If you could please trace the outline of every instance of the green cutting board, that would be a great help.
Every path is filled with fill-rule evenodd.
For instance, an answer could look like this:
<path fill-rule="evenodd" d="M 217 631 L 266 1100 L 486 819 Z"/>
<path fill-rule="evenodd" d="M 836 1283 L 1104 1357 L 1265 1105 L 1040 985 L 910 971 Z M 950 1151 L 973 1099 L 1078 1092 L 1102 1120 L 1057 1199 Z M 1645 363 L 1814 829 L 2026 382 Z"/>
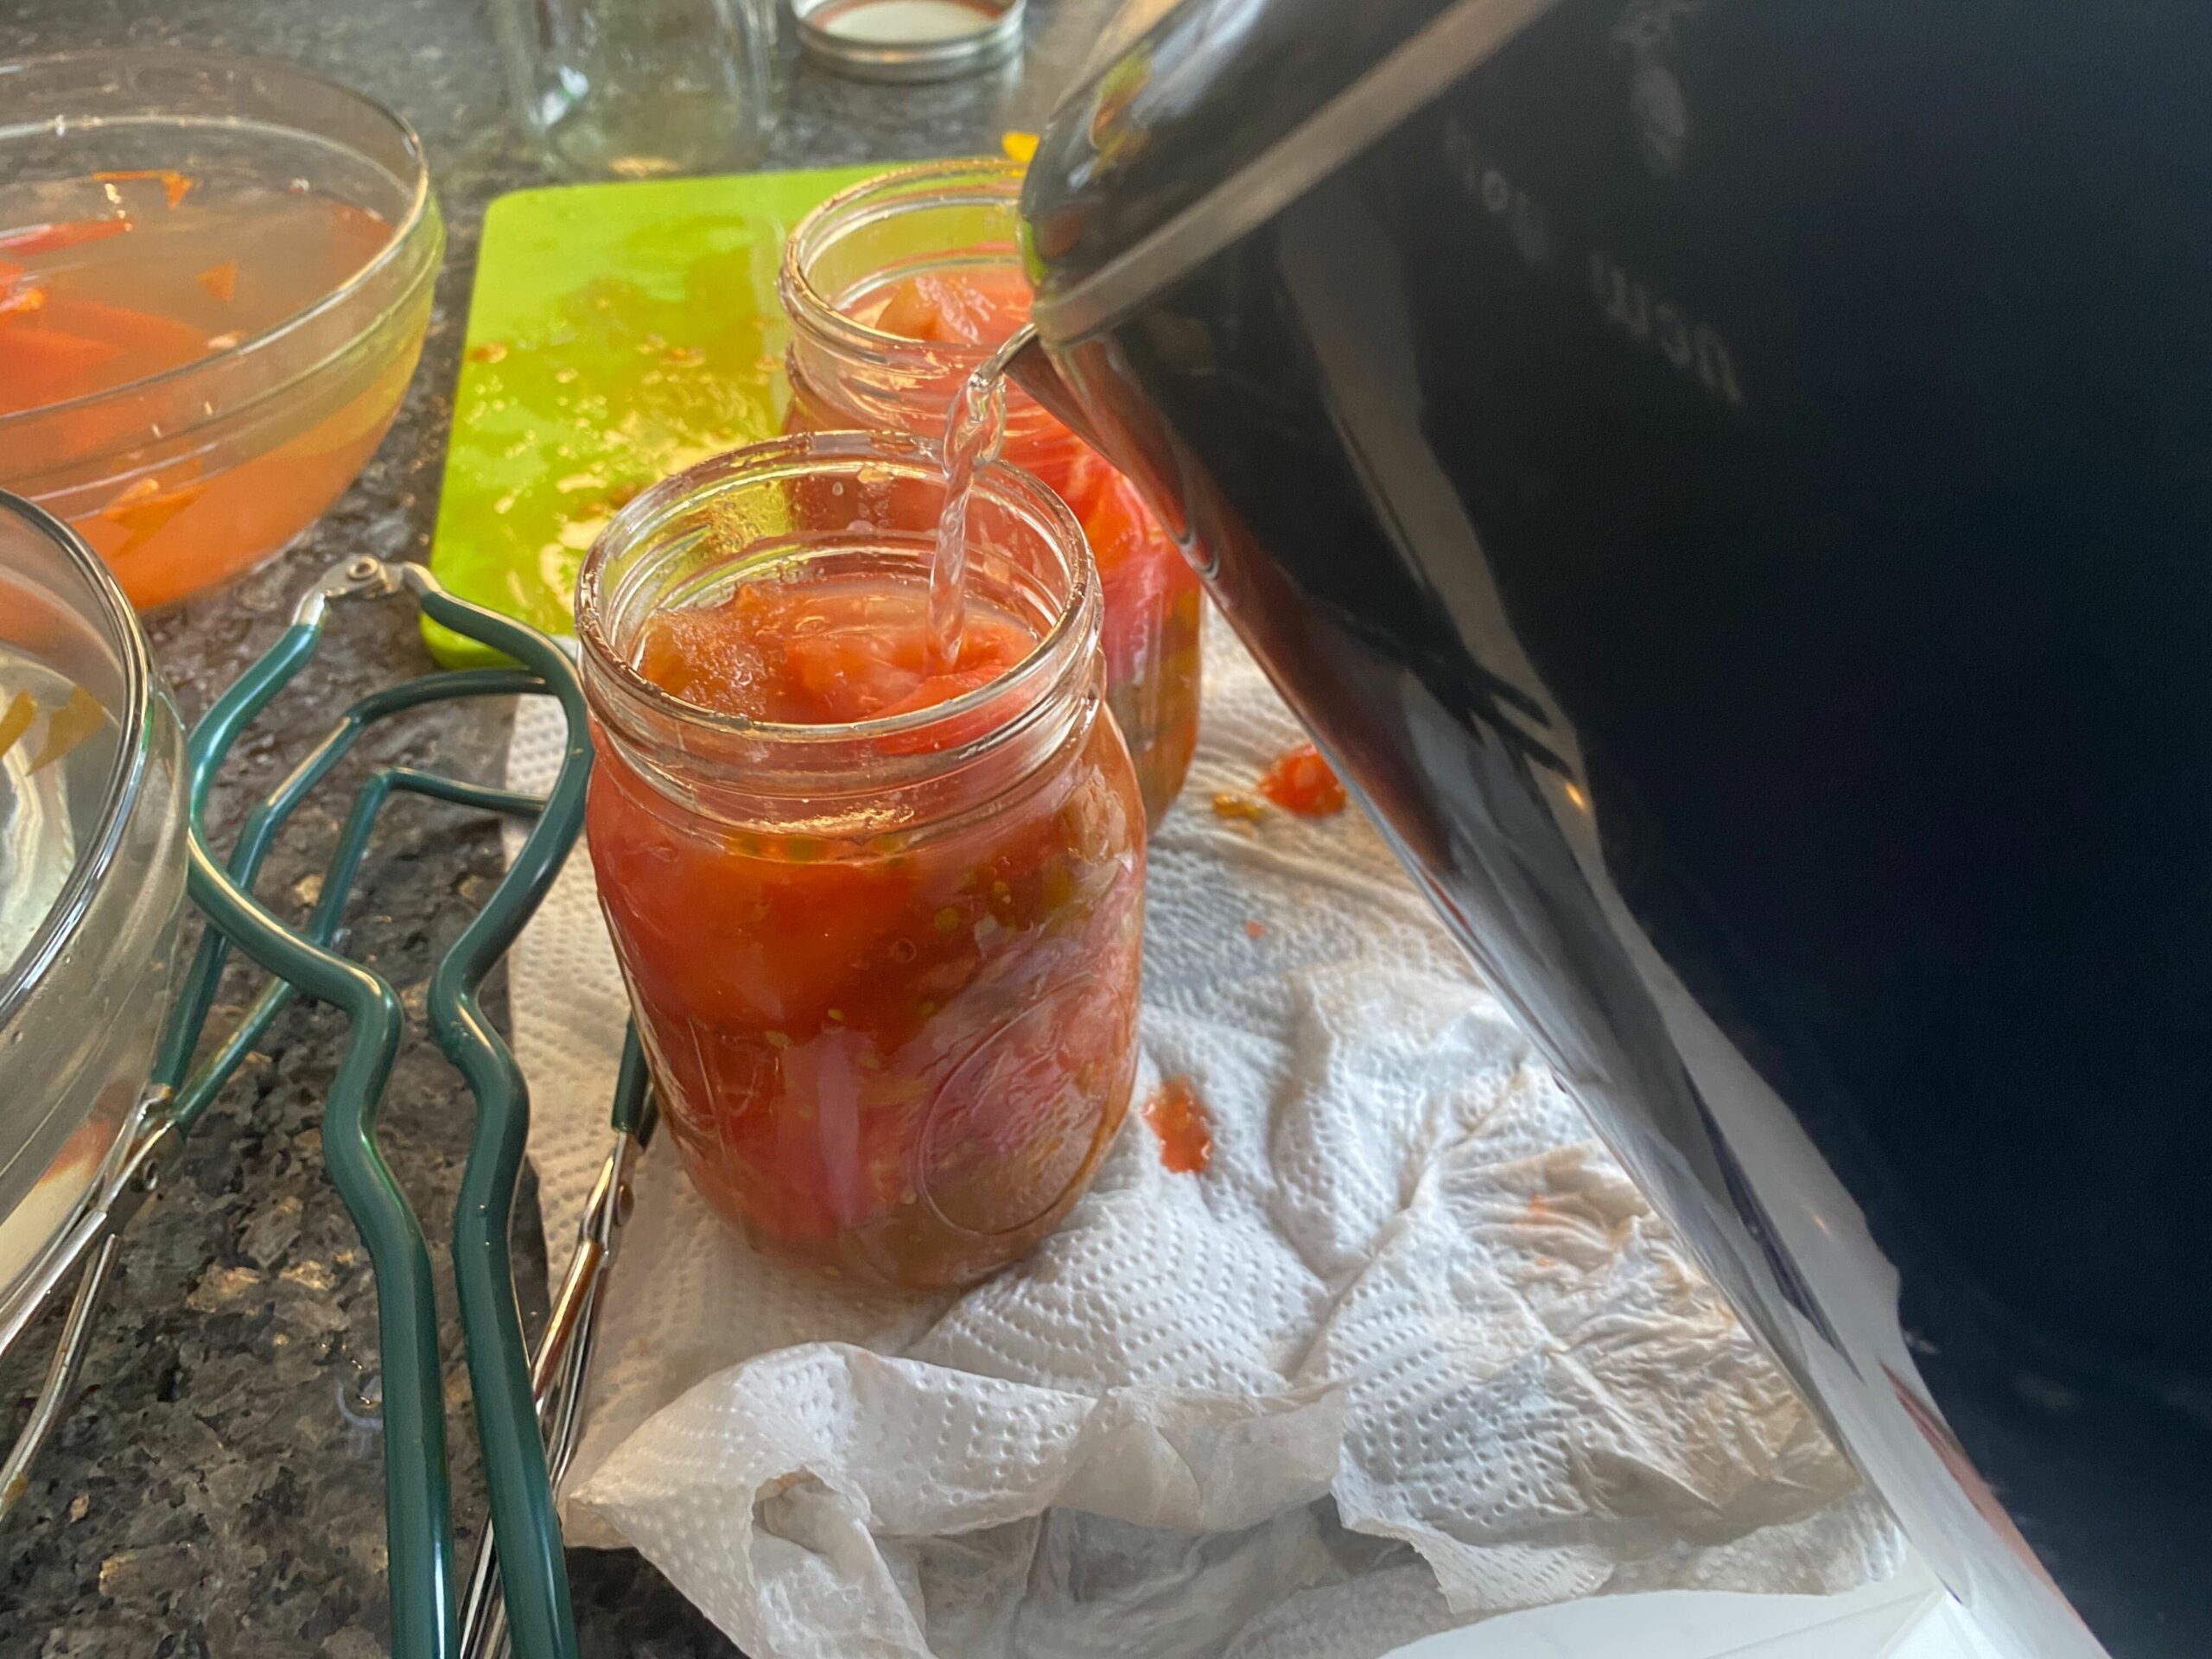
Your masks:
<path fill-rule="evenodd" d="M 880 166 L 534 189 L 494 200 L 486 214 L 430 564 L 448 589 L 558 636 L 571 634 L 573 587 L 583 553 L 618 507 L 639 489 L 713 454 L 779 433 L 787 395 L 781 368 L 787 329 L 774 284 L 788 229 L 809 210 L 844 186 L 882 170 Z M 494 661 L 486 649 L 426 621 L 423 635 L 439 660 L 456 667 Z"/>

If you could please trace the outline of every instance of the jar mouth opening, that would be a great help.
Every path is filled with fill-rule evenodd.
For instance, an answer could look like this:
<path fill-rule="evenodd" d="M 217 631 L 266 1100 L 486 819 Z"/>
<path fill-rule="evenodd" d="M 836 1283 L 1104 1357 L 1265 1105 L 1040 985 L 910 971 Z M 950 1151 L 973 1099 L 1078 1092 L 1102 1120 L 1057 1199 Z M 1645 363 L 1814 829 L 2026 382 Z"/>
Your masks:
<path fill-rule="evenodd" d="M 1004 342 L 975 344 L 925 340 L 876 328 L 843 310 L 840 295 L 829 292 L 816 280 L 814 266 L 840 239 L 905 216 L 950 207 L 1003 205 L 1012 217 L 1017 211 L 1025 170 L 1020 164 L 998 157 L 973 157 L 930 162 L 893 169 L 854 184 L 822 203 L 803 218 L 787 238 L 779 279 L 779 296 L 788 313 L 851 351 L 886 359 L 910 361 L 938 367 L 978 366 Z M 1009 256 L 1019 263 L 1018 244 L 1009 241 Z"/>
<path fill-rule="evenodd" d="M 636 593 L 663 564 L 682 556 L 698 534 L 683 524 L 739 489 L 857 477 L 869 471 L 943 486 L 944 474 L 938 443 L 904 434 L 832 432 L 772 440 L 717 456 L 663 480 L 626 505 L 594 541 L 580 570 L 575 603 L 576 637 L 590 664 L 632 698 L 661 715 L 753 742 L 787 746 L 793 751 L 907 738 L 948 723 L 970 724 L 979 712 L 1003 704 L 1022 712 L 1040 705 L 1044 690 L 1080 658 L 1083 636 L 1096 630 L 1100 607 L 1096 574 L 1073 512 L 1037 479 L 1000 461 L 976 468 L 970 503 L 970 571 L 977 571 L 975 505 L 990 503 L 1029 528 L 1047 548 L 1065 550 L 1065 591 L 1045 597 L 1051 612 L 1027 652 L 1004 673 L 942 702 L 865 721 L 813 723 L 776 721 L 713 709 L 682 697 L 646 677 L 632 658 L 639 626 L 682 591 L 700 601 L 809 561 L 877 552 L 927 571 L 928 544 L 909 531 L 859 529 L 814 537 L 760 536 L 714 560 L 710 568 L 666 586 L 632 619 Z M 610 563 L 664 537 L 664 550 L 609 582 Z M 1016 711 L 975 741 L 987 743 L 1024 720 Z"/>

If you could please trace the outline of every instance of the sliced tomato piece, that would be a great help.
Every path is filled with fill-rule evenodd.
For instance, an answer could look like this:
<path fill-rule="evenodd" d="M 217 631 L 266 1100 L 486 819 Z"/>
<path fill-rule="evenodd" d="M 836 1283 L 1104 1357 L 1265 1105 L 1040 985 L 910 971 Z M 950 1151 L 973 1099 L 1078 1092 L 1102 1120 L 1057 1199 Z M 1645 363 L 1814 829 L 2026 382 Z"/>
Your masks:
<path fill-rule="evenodd" d="M 3 273 L 0 273 L 0 326 L 12 320 L 25 318 L 43 308 L 47 297 L 43 289 L 26 283 L 10 285 Z"/>
<path fill-rule="evenodd" d="M 101 372 L 123 355 L 123 347 L 111 342 L 34 321 L 0 331 L 0 412 L 34 409 L 80 396 L 107 384 Z"/>
<path fill-rule="evenodd" d="M 1090 499 L 1077 510 L 1103 578 L 1107 577 L 1130 562 L 1156 551 L 1163 537 L 1134 485 L 1118 473 L 1099 462 L 1102 475 L 1090 480 Z"/>
<path fill-rule="evenodd" d="M 931 675 L 905 696 L 881 708 L 880 717 L 892 717 L 943 704 L 981 689 L 1003 675 L 1011 664 L 996 661 L 970 664 L 964 652 L 963 664 L 947 672 Z"/>
<path fill-rule="evenodd" d="M 191 478 L 166 489 L 159 480 L 150 476 L 141 478 L 123 491 L 100 512 L 101 518 L 122 526 L 129 537 L 114 556 L 131 551 L 155 535 L 206 493 L 210 480 Z"/>
<path fill-rule="evenodd" d="M 38 711 L 36 703 L 28 692 L 17 691 L 11 697 L 3 714 L 0 714 L 0 756 L 4 756 L 22 736 L 35 721 Z"/>
<path fill-rule="evenodd" d="M 35 772 L 58 761 L 100 729 L 108 719 L 105 707 L 84 687 L 73 684 L 69 696 L 60 708 L 50 711 L 46 737 L 29 770 Z"/>
<path fill-rule="evenodd" d="M 673 610 L 657 616 L 643 637 L 638 663 L 640 674 L 670 693 L 697 706 L 727 713 L 765 715 L 758 700 L 768 668 L 754 639 L 717 620 L 720 607 Z"/>
<path fill-rule="evenodd" d="M 197 181 L 191 176 L 172 169 L 137 168 L 95 172 L 92 176 L 97 181 L 106 183 L 143 181 L 158 181 L 162 185 L 168 206 L 174 209 L 195 186 Z"/>
<path fill-rule="evenodd" d="M 30 226 L 0 232 L 0 250 L 13 253 L 33 254 L 48 253 L 125 233 L 132 228 L 127 219 L 119 216 Z"/>
<path fill-rule="evenodd" d="M 1129 480 L 1107 467 L 1082 518 L 1100 577 L 1104 612 L 1102 644 L 1107 659 L 1109 685 L 1119 686 L 1138 673 L 1164 649 L 1162 639 L 1179 608 L 1197 606 L 1198 578 Z"/>
<path fill-rule="evenodd" d="M 893 283 L 874 322 L 882 332 L 933 343 L 994 346 L 1006 339 L 1028 320 L 1032 295 L 1022 272 L 1010 266 L 978 266 L 943 272 L 925 272 Z"/>
<path fill-rule="evenodd" d="M 804 706 L 790 711 L 810 723 L 832 724 L 869 719 L 912 696 L 924 675 L 922 637 L 911 625 L 903 637 L 861 628 L 842 627 L 791 639 L 785 644 L 785 659 L 790 673 L 789 702 Z"/>
<path fill-rule="evenodd" d="M 48 327 L 65 330 L 111 345 L 133 355 L 132 377 L 177 366 L 207 354 L 207 337 L 201 330 L 179 319 L 129 307 L 85 299 L 53 296 L 45 309 L 43 320 Z"/>
<path fill-rule="evenodd" d="M 873 322 L 882 332 L 909 339 L 934 340 L 942 338 L 938 330 L 944 325 L 935 293 L 924 278 L 912 278 L 896 283 Z"/>

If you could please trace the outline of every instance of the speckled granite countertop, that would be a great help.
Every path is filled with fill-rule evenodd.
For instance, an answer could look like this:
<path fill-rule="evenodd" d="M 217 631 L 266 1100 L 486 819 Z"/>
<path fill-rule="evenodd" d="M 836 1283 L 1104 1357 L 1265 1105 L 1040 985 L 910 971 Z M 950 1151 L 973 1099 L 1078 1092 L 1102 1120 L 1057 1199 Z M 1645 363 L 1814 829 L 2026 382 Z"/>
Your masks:
<path fill-rule="evenodd" d="M 34 1474 L 34 1489 L 0 1535 L 0 1654 L 14 1659 L 370 1658 L 385 1651 L 385 1552 L 378 1427 L 360 1393 L 375 1364 L 374 1300 L 366 1259 L 321 1169 L 316 1122 L 337 1055 L 338 1022 L 312 1009 L 287 1014 L 188 1145 L 176 1172 L 135 1226 L 86 1369 L 92 1385 Z M 345 554 L 423 555 L 429 540 L 482 208 L 500 192 L 544 181 L 507 111 L 485 0 L 16 0 L 0 9 L 0 59 L 125 43 L 242 50 L 292 58 L 370 92 L 413 121 L 429 149 L 450 234 L 429 343 L 408 404 L 363 478 L 296 548 L 233 587 L 153 620 L 149 632 L 189 719 L 276 637 L 295 594 Z M 1028 54 L 1020 67 L 935 87 L 878 88 L 825 78 L 782 50 L 772 168 L 949 155 L 992 149 L 1006 127 L 1033 127 L 1088 48 L 1108 0 L 1030 0 Z M 350 911 L 350 950 L 391 978 L 417 1014 L 428 975 L 500 868 L 493 829 L 453 810 L 414 802 L 393 812 Z M 316 671 L 249 737 L 215 811 L 219 834 L 341 708 L 367 689 L 429 666 L 403 608 L 340 612 Z M 461 1085 L 416 1027 L 385 1098 L 383 1135 L 397 1172 L 425 1218 L 439 1266 L 470 1124 L 451 1108 Z M 585 1655 L 677 1659 L 733 1650 L 633 1554 L 575 1553 L 570 1557 Z M 445 709 L 388 737 L 365 758 L 494 775 L 508 715 L 497 706 Z M 346 791 L 340 779 L 270 864 L 262 891 L 309 896 Z M 463 1551 L 473 1548 L 482 1507 L 458 1341 L 445 1356 Z M 0 1408 L 11 1427 L 35 1377 L 28 1369 L 0 1376 Z M 245 980 L 225 988 L 233 1014 Z"/>

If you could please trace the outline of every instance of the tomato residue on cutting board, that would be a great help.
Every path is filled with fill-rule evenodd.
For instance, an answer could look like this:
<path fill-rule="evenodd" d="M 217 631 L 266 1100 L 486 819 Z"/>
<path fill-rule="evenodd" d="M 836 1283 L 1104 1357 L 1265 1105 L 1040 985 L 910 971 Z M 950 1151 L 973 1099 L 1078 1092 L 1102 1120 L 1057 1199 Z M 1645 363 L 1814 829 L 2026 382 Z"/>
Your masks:
<path fill-rule="evenodd" d="M 1167 1079 L 1152 1094 L 1144 1109 L 1144 1117 L 1160 1140 L 1161 1162 L 1170 1172 L 1180 1173 L 1203 1173 L 1210 1164 L 1213 1146 L 1208 1109 L 1188 1078 L 1178 1077 Z"/>

